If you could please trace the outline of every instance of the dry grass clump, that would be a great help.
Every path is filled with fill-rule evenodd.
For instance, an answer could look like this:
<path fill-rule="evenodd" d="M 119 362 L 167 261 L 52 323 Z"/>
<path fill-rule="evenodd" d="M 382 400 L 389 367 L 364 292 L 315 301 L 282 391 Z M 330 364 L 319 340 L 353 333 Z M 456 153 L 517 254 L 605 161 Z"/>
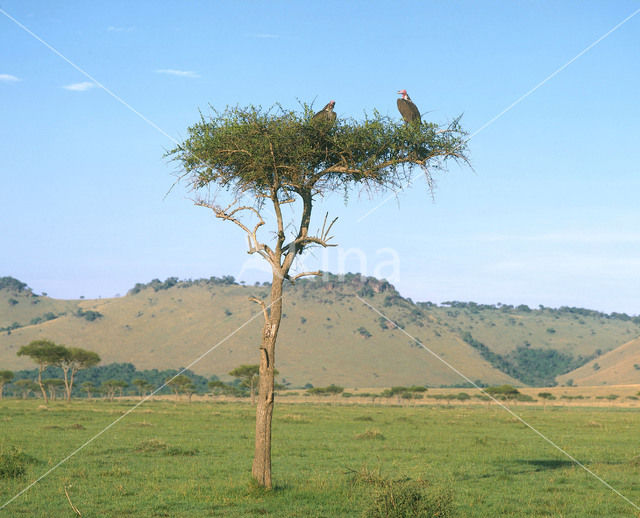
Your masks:
<path fill-rule="evenodd" d="M 363 433 L 356 435 L 354 439 L 361 440 L 385 440 L 385 436 L 377 429 L 369 429 Z"/>
<path fill-rule="evenodd" d="M 305 417 L 301 415 L 297 414 L 284 414 L 280 419 L 281 422 L 291 423 L 306 424 L 310 423 L 311 421 Z"/>
<path fill-rule="evenodd" d="M 171 456 L 193 456 L 198 454 L 200 451 L 194 448 L 189 449 L 178 446 L 172 446 L 159 439 L 154 438 L 148 439 L 139 443 L 135 451 L 139 453 L 148 453 L 161 452 Z"/>
<path fill-rule="evenodd" d="M 165 451 L 169 448 L 168 444 L 159 439 L 153 438 L 142 441 L 136 448 L 135 451 L 141 453 L 145 453 L 161 451 Z"/>

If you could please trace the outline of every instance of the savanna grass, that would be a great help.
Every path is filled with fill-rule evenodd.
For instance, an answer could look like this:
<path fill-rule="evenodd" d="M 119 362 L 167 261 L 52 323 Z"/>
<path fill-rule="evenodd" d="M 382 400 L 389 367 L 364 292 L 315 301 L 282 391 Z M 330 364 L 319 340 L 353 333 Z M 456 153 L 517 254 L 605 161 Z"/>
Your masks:
<path fill-rule="evenodd" d="M 250 471 L 253 452 L 254 410 L 249 403 L 181 403 L 153 401 L 134 411 L 1 511 L 10 517 L 74 516 L 63 488 L 84 516 L 197 517 L 351 517 L 376 516 L 373 509 L 385 509 L 385 481 L 392 481 L 390 494 L 404 494 L 411 510 L 426 508 L 434 497 L 454 516 L 474 518 L 515 517 L 611 518 L 635 516 L 638 511 L 501 409 L 491 406 L 450 406 L 392 407 L 278 403 L 274 417 L 273 454 L 274 489 L 266 492 L 250 484 Z M 132 407 L 136 402 L 52 402 L 46 411 L 38 409 L 39 401 L 5 400 L 0 407 L 0 451 L 21 452 L 23 474 L 0 479 L 0 506 Z M 638 432 L 640 415 L 632 409 L 515 407 L 521 416 L 634 502 L 640 502 Z M 373 426 L 386 440 L 363 440 Z M 354 481 L 354 470 L 361 473 L 361 481 Z"/>

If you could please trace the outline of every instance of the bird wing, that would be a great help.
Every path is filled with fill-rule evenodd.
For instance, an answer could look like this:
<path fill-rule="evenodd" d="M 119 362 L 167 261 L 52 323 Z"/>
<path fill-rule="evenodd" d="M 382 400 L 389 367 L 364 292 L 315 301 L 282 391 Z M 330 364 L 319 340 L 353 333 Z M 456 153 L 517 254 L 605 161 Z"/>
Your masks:
<path fill-rule="evenodd" d="M 323 118 L 323 119 L 328 117 L 329 111 L 330 103 L 326 104 L 323 109 L 316 113 L 313 117 L 313 119 Z"/>
<path fill-rule="evenodd" d="M 408 99 L 403 99 L 401 98 L 397 100 L 397 107 L 403 118 L 407 123 L 411 122 L 415 120 L 420 120 L 421 116 L 419 111 L 416 105 L 412 101 Z"/>

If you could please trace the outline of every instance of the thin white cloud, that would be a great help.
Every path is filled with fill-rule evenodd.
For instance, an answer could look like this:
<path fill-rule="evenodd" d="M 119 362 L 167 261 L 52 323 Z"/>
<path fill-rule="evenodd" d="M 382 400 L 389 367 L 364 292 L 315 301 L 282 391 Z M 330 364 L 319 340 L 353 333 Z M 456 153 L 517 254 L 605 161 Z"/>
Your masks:
<path fill-rule="evenodd" d="M 0 74 L 0 82 L 17 82 L 21 80 L 17 77 L 9 74 Z"/>
<path fill-rule="evenodd" d="M 157 69 L 156 73 L 176 76 L 180 77 L 193 78 L 199 78 L 200 76 L 199 74 L 193 71 L 180 70 L 176 69 Z"/>
<path fill-rule="evenodd" d="M 635 244 L 640 243 L 640 233 L 624 233 L 616 232 L 608 233 L 564 232 L 559 233 L 554 233 L 534 235 L 494 234 L 484 234 L 475 236 L 475 240 L 481 242 L 505 242 L 510 241 L 529 242 L 568 243 L 573 244 L 577 243 L 584 244 Z"/>
<path fill-rule="evenodd" d="M 134 29 L 134 27 L 124 27 L 111 26 L 107 27 L 107 32 L 132 32 Z"/>
<path fill-rule="evenodd" d="M 63 88 L 72 91 L 85 91 L 90 89 L 96 86 L 95 83 L 91 82 L 81 82 L 79 83 L 74 83 L 69 85 L 63 86 Z"/>
<path fill-rule="evenodd" d="M 258 34 L 254 34 L 250 35 L 251 37 L 263 39 L 276 39 L 280 37 L 280 36 L 276 34 L 266 33 L 256 33 Z"/>

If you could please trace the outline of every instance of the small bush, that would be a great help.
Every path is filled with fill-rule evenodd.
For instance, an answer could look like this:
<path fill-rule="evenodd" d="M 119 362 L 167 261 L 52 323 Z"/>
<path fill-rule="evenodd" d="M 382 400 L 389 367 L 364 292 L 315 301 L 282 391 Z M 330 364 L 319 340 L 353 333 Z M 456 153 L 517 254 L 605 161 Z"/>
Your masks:
<path fill-rule="evenodd" d="M 98 319 L 103 317 L 103 315 L 99 312 L 98 311 L 90 310 L 85 311 L 80 308 L 77 309 L 76 316 L 78 317 L 86 319 L 88 321 L 92 322 Z"/>
<path fill-rule="evenodd" d="M 429 490 L 423 482 L 407 480 L 399 481 L 384 480 L 372 494 L 371 501 L 362 514 L 363 518 L 448 518 L 453 516 L 452 493 L 447 490 Z"/>
<path fill-rule="evenodd" d="M 25 474 L 26 470 L 27 456 L 21 451 L 15 448 L 11 448 L 0 452 L 0 479 L 21 477 Z"/>
<path fill-rule="evenodd" d="M 359 327 L 357 331 L 360 335 L 366 339 L 370 338 L 372 335 L 367 329 L 362 326 L 360 327 Z"/>

